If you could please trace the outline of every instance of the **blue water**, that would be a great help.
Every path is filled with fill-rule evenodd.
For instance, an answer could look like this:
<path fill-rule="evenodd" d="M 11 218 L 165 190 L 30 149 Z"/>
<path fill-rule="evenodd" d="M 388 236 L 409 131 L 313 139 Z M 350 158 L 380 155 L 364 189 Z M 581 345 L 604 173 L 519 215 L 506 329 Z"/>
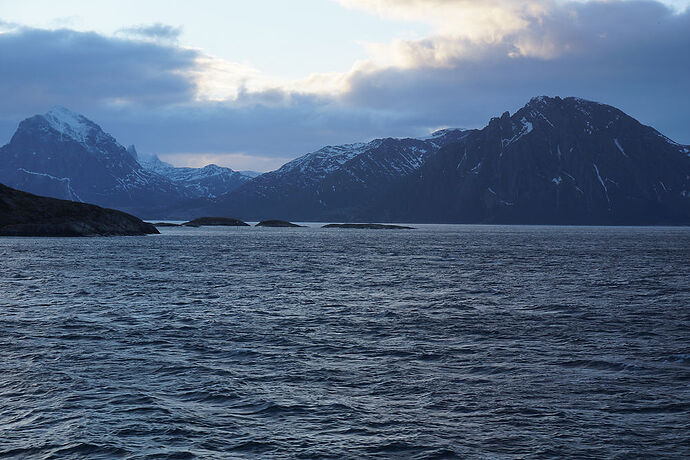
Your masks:
<path fill-rule="evenodd" d="M 589 228 L 425 226 L 413 231 L 237 228 L 163 229 L 159 236 L 79 239 L 0 238 L 0 457 L 33 458 L 353 458 L 562 458 L 690 457 L 690 228 Z"/>

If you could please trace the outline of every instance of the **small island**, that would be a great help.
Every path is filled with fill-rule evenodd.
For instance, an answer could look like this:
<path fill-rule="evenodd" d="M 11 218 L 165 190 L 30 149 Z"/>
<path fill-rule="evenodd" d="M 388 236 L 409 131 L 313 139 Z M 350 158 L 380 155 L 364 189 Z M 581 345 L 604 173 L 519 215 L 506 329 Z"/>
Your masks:
<path fill-rule="evenodd" d="M 180 224 L 183 226 L 189 227 L 212 226 L 248 226 L 250 225 L 238 219 L 233 218 L 229 217 L 202 217 Z"/>
<path fill-rule="evenodd" d="M 264 220 L 255 225 L 258 227 L 275 227 L 279 228 L 296 227 L 305 227 L 303 226 L 286 221 L 278 220 Z"/>
<path fill-rule="evenodd" d="M 158 228 L 159 227 L 179 227 L 182 225 L 180 224 L 173 223 L 167 222 L 157 222 L 153 223 L 153 225 Z"/>
<path fill-rule="evenodd" d="M 39 196 L 13 189 L 0 184 L 0 236 L 80 237 L 85 236 L 133 236 L 159 233 L 155 226 L 125 212 L 100 207 L 95 205 Z"/>
<path fill-rule="evenodd" d="M 361 224 L 328 224 L 323 226 L 322 228 L 334 228 L 357 229 L 414 229 L 413 227 L 385 224 L 372 224 L 374 223 Z"/>

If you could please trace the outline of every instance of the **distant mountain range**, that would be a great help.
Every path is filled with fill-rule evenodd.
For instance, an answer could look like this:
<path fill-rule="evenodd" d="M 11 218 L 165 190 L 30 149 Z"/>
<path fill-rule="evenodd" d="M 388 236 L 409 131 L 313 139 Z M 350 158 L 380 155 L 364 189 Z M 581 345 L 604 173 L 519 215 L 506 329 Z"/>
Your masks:
<path fill-rule="evenodd" d="M 241 215 L 250 220 L 259 220 L 264 216 L 274 216 L 279 219 L 308 221 L 347 220 L 363 218 L 377 220 L 373 212 L 363 216 L 360 210 L 373 206 L 375 199 L 383 194 L 398 181 L 414 172 L 446 145 L 459 141 L 467 134 L 461 130 L 443 130 L 435 133 L 427 139 L 377 139 L 370 142 L 327 147 L 293 160 L 276 171 L 264 174 L 216 200 L 212 212 Z"/>
<path fill-rule="evenodd" d="M 368 221 L 557 224 L 690 224 L 690 147 L 676 143 L 613 107 L 576 98 L 536 97 L 512 116 L 507 112 L 480 130 L 445 129 L 421 139 L 377 139 L 370 142 L 326 147 L 291 161 L 278 170 L 258 175 L 210 165 L 203 168 L 176 168 L 152 156 L 139 155 L 133 145 L 126 149 L 91 121 L 62 107 L 22 121 L 9 144 L 0 149 L 0 183 L 37 194 L 88 202 L 120 209 L 148 218 L 192 218 L 204 215 L 234 216 L 246 220 L 278 219 L 312 221 Z"/>
<path fill-rule="evenodd" d="M 260 174 L 251 171 L 243 172 L 237 172 L 232 169 L 211 164 L 202 168 L 176 167 L 159 159 L 156 155 L 144 156 L 139 156 L 134 145 L 130 145 L 127 150 L 139 163 L 142 167 L 148 171 L 156 173 L 168 179 L 173 183 L 183 188 L 186 196 L 193 198 L 207 198 L 212 199 L 229 192 L 237 188 Z"/>

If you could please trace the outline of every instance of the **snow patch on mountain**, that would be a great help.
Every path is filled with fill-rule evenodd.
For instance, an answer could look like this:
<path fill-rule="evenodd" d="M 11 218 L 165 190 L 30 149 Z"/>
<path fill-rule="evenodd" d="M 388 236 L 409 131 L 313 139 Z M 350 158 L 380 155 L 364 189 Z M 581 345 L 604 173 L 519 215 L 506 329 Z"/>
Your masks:
<path fill-rule="evenodd" d="M 599 169 L 595 163 L 591 164 L 593 165 L 597 178 L 603 189 L 610 209 L 611 202 L 608 194 L 608 189 L 605 183 L 600 174 Z"/>
<path fill-rule="evenodd" d="M 460 128 L 442 128 L 444 129 L 439 129 L 432 132 L 427 136 L 417 138 L 418 140 L 427 141 L 432 141 L 452 134 L 465 132 L 467 130 Z"/>
<path fill-rule="evenodd" d="M 177 168 L 170 164 L 159 159 L 157 155 L 138 155 L 134 158 L 136 158 L 140 165 L 145 169 L 156 173 L 164 176 L 168 176 L 168 174 L 173 174 Z M 134 146 L 130 146 L 127 151 L 132 150 L 136 153 Z"/>
<path fill-rule="evenodd" d="M 615 145 L 624 157 L 628 158 L 628 156 L 625 152 L 618 139 L 616 138 L 613 139 Z"/>
<path fill-rule="evenodd" d="M 61 136 L 65 136 L 81 143 L 86 143 L 89 136 L 101 129 L 96 125 L 85 117 L 61 106 L 56 106 L 42 116 L 48 123 L 51 128 L 58 132 Z"/>
<path fill-rule="evenodd" d="M 37 176 L 45 177 L 49 179 L 64 183 L 66 185 L 66 189 L 69 195 L 68 198 L 73 201 L 77 201 L 82 202 L 82 201 L 77 194 L 73 189 L 71 185 L 71 179 L 67 177 L 58 177 L 45 173 L 36 172 L 27 170 L 24 168 L 18 168 L 17 170 L 26 174 Z"/>
<path fill-rule="evenodd" d="M 280 172 L 286 172 L 298 170 L 302 173 L 315 174 L 322 178 L 338 169 L 347 162 L 353 159 L 367 150 L 376 147 L 380 141 L 373 141 L 369 143 L 357 143 L 334 146 L 327 146 L 317 151 L 299 158 L 288 163 L 278 170 Z"/>
<path fill-rule="evenodd" d="M 524 116 L 520 119 L 521 126 L 519 130 L 512 138 L 508 139 L 502 139 L 502 145 L 503 149 L 504 149 L 513 143 L 530 133 L 534 130 L 534 126 L 532 122 L 528 121 Z"/>

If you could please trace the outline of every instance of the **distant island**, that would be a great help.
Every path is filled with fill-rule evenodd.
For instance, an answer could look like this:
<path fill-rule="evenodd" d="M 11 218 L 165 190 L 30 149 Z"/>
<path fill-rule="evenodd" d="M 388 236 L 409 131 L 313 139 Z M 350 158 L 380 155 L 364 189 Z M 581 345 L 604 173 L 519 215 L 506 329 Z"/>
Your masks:
<path fill-rule="evenodd" d="M 384 224 L 375 224 L 371 223 L 365 224 L 328 224 L 323 226 L 322 228 L 333 228 L 356 229 L 414 229 L 413 227 L 396 225 Z"/>
<path fill-rule="evenodd" d="M 305 227 L 291 222 L 280 220 L 264 220 L 255 225 L 258 227 L 280 227 Z"/>
<path fill-rule="evenodd" d="M 202 217 L 180 224 L 183 226 L 189 227 L 212 226 L 250 226 L 247 223 L 238 219 L 229 217 Z"/>
<path fill-rule="evenodd" d="M 39 236 L 58 237 L 142 235 L 159 233 L 155 226 L 125 212 L 103 208 L 95 205 L 39 196 L 16 190 L 0 184 L 0 236 Z"/>

